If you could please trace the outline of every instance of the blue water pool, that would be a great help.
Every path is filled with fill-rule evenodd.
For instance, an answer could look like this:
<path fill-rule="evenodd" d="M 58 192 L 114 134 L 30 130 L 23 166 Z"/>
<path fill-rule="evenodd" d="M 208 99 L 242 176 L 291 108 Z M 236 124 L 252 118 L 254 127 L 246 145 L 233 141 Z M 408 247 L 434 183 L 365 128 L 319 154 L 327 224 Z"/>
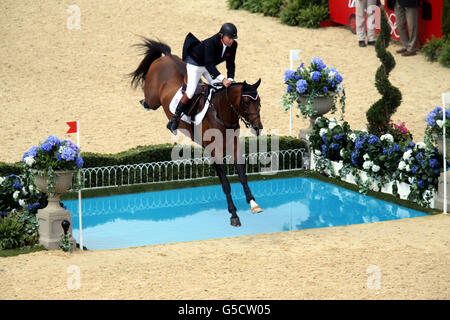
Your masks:
<path fill-rule="evenodd" d="M 426 214 L 367 196 L 310 178 L 288 178 L 249 182 L 253 194 L 264 212 L 257 214 L 252 214 L 246 201 L 242 186 L 238 183 L 231 184 L 232 194 L 242 224 L 240 228 L 230 226 L 230 215 L 226 208 L 226 199 L 220 185 L 163 191 L 82 199 L 83 244 L 90 250 L 109 249 L 226 237 L 285 231 L 346 225 L 424 216 Z M 73 216 L 73 236 L 79 241 L 78 200 L 62 201 Z"/>

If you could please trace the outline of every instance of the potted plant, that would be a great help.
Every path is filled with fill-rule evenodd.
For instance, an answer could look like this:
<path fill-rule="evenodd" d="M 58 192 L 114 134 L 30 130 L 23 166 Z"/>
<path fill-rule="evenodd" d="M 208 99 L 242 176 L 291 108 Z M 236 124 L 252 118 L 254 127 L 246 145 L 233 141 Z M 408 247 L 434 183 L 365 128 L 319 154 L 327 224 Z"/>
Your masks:
<path fill-rule="evenodd" d="M 59 243 L 62 233 L 62 229 L 55 227 L 61 225 L 61 222 L 65 220 L 72 222 L 71 213 L 60 206 L 60 196 L 72 186 L 73 173 L 78 171 L 83 165 L 83 161 L 80 155 L 80 150 L 75 144 L 68 140 L 61 140 L 52 134 L 43 142 L 36 146 L 31 147 L 23 156 L 22 160 L 24 164 L 25 170 L 34 181 L 37 188 L 48 195 L 48 203 L 47 207 L 38 211 L 37 218 L 39 226 L 39 242 L 44 245 L 47 249 L 59 249 Z M 74 189 L 78 189 L 79 185 L 78 176 L 79 175 L 75 174 L 75 180 Z M 71 238 L 72 243 L 75 243 L 75 239 Z"/>
<path fill-rule="evenodd" d="M 40 190 L 48 194 L 49 198 L 56 194 L 60 194 L 69 189 L 72 184 L 72 174 L 83 166 L 83 161 L 80 155 L 80 150 L 75 144 L 68 140 L 59 140 L 56 136 L 52 135 L 38 146 L 31 147 L 23 156 L 22 160 L 27 170 L 31 172 L 37 186 Z"/>
<path fill-rule="evenodd" d="M 425 132 L 426 142 L 432 144 L 436 143 L 439 151 L 442 155 L 444 151 L 443 144 L 443 129 L 444 125 L 443 114 L 443 109 L 440 107 L 436 107 L 426 116 L 427 126 Z M 446 154 L 449 155 L 450 133 L 450 120 L 447 120 L 450 115 L 450 110 L 449 108 L 445 111 L 446 118 L 445 123 L 447 146 Z"/>
<path fill-rule="evenodd" d="M 282 98 L 283 108 L 287 110 L 296 104 L 304 118 L 310 117 L 310 126 L 307 130 L 303 130 L 301 134 L 305 136 L 312 132 L 313 126 L 316 118 L 330 111 L 334 114 L 337 110 L 336 104 L 341 104 L 341 121 L 345 110 L 345 99 L 346 97 L 344 87 L 342 84 L 343 79 L 336 69 L 326 66 L 320 58 L 316 57 L 312 59 L 310 66 L 305 68 L 303 63 L 295 70 L 286 70 L 284 76 L 284 81 L 287 86 L 286 91 Z"/>

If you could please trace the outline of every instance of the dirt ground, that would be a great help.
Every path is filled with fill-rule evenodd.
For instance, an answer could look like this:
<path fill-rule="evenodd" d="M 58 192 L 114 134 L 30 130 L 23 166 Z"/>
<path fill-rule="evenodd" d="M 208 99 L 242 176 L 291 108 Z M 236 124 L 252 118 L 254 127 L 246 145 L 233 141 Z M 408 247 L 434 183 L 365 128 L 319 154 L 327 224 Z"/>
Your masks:
<path fill-rule="evenodd" d="M 289 114 L 282 109 L 280 99 L 284 91 L 283 74 L 289 67 L 289 49 L 301 49 L 304 63 L 318 56 L 342 74 L 347 95 L 346 119 L 354 130 L 366 128 L 365 112 L 380 96 L 374 86 L 375 71 L 380 65 L 373 47 L 358 48 L 356 36 L 342 26 L 312 30 L 281 25 L 278 19 L 227 9 L 226 1 L 101 0 L 97 1 L 78 0 L 74 3 L 80 10 L 80 29 L 70 29 L 73 1 L 24 1 L 2 0 L 0 7 L 0 161 L 15 162 L 21 160 L 23 153 L 52 134 L 75 141 L 75 135 L 67 135 L 66 121 L 80 121 L 80 143 L 83 151 L 114 153 L 140 145 L 176 142 L 165 126 L 167 122 L 162 110 L 147 112 L 137 103 L 143 97 L 142 90 L 132 90 L 126 74 L 134 71 L 141 59 L 133 45 L 139 41 L 138 35 L 161 40 L 170 45 L 174 54 L 180 55 L 185 35 L 190 32 L 203 39 L 218 31 L 222 22 L 234 22 L 239 29 L 236 80 L 252 83 L 261 78 L 262 122 L 267 130 L 289 135 Z M 67 253 L 60 251 L 39 252 L 15 257 L 0 258 L 0 299 L 450 299 L 449 217 L 441 215 L 403 220 L 357 225 L 124 249 Z M 394 43 L 389 48 L 397 62 L 389 80 L 402 91 L 403 101 L 393 119 L 405 121 L 417 141 L 422 141 L 426 115 L 441 102 L 441 93 L 450 91 L 450 70 L 429 62 L 421 55 L 404 58 L 393 52 L 400 47 Z M 294 116 L 294 134 L 308 125 L 308 121 Z M 77 269 L 80 276 L 80 289 L 72 288 Z"/>

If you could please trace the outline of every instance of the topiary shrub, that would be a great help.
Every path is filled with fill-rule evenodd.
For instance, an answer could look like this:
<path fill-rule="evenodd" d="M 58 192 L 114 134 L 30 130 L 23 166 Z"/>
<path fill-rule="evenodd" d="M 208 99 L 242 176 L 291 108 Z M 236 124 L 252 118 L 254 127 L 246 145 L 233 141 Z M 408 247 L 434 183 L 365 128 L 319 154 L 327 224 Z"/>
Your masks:
<path fill-rule="evenodd" d="M 318 5 L 310 5 L 308 8 L 300 10 L 300 13 L 298 17 L 299 26 L 309 28 L 320 28 L 320 22 L 323 21 L 328 20 L 329 16 L 329 12 L 327 7 L 322 6 Z"/>
<path fill-rule="evenodd" d="M 262 5 L 262 12 L 264 16 L 268 16 L 279 17 L 283 9 L 285 4 L 285 0 L 265 0 Z"/>
<path fill-rule="evenodd" d="M 422 51 L 424 54 L 427 60 L 433 62 L 437 61 L 441 51 L 442 47 L 443 44 L 442 39 L 433 37 L 432 35 L 432 39 L 427 41 L 423 47 L 422 46 Z"/>
<path fill-rule="evenodd" d="M 377 70 L 375 78 L 375 85 L 382 97 L 381 99 L 374 103 L 366 113 L 366 115 L 368 122 L 368 131 L 372 134 L 379 136 L 379 137 L 387 132 L 390 119 L 400 104 L 402 98 L 401 93 L 398 88 L 392 86 L 388 79 L 389 74 L 395 66 L 395 61 L 391 53 L 386 50 L 390 41 L 390 28 L 387 21 L 386 12 L 381 8 L 381 17 L 380 21 L 381 25 L 380 33 L 376 41 L 375 46 L 376 53 L 382 64 Z"/>
<path fill-rule="evenodd" d="M 228 7 L 231 9 L 235 10 L 240 9 L 245 1 L 246 0 L 228 0 Z"/>
<path fill-rule="evenodd" d="M 444 66 L 448 68 L 450 68 L 450 38 L 445 41 L 443 41 L 442 46 L 438 59 L 439 63 Z"/>

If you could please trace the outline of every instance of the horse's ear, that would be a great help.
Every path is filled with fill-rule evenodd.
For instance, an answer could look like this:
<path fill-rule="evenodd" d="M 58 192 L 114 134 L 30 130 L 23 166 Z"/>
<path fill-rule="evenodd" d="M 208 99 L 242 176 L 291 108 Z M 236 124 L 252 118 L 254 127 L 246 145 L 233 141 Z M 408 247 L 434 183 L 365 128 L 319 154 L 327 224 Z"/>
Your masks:
<path fill-rule="evenodd" d="M 255 89 L 256 90 L 259 86 L 261 82 L 261 78 L 259 78 L 259 79 L 253 86 Z"/>

